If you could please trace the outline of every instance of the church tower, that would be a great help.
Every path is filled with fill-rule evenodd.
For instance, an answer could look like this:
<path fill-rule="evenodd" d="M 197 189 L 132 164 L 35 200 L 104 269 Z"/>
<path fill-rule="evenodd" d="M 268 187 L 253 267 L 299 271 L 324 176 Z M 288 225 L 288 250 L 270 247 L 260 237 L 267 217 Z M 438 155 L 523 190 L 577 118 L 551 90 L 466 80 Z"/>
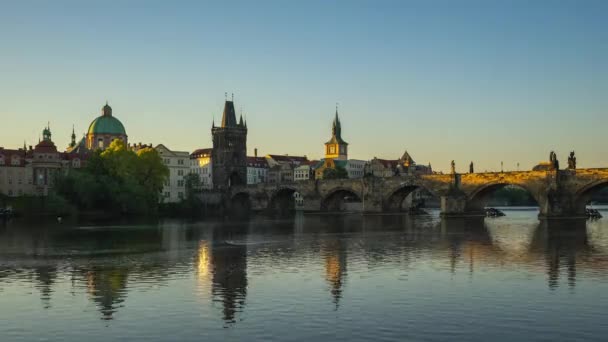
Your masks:
<path fill-rule="evenodd" d="M 348 143 L 343 140 L 341 136 L 341 125 L 338 114 L 338 109 L 336 108 L 335 118 L 333 122 L 332 129 L 332 136 L 330 140 L 325 143 L 325 159 L 347 160 L 347 149 Z"/>
<path fill-rule="evenodd" d="M 235 185 L 247 185 L 247 160 L 246 153 L 247 127 L 241 115 L 239 122 L 237 123 L 235 110 L 233 101 L 226 100 L 222 117 L 221 126 L 217 127 L 213 123 L 212 130 L 213 147 L 212 154 L 212 175 L 214 188 L 219 189 L 225 189 Z"/>

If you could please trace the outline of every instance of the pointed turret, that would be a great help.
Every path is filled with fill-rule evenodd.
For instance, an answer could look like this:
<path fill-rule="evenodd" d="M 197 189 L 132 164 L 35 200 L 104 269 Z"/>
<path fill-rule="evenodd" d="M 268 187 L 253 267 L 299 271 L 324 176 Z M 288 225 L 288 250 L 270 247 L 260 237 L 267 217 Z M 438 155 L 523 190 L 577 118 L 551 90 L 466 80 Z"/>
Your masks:
<path fill-rule="evenodd" d="M 239 122 L 239 126 L 245 127 L 244 126 L 244 124 L 242 114 L 240 116 Z"/>
<path fill-rule="evenodd" d="M 73 129 L 71 137 L 71 142 L 69 146 L 72 148 L 76 146 L 76 137 L 74 127 L 73 125 Z"/>
<path fill-rule="evenodd" d="M 225 103 L 224 111 L 222 116 L 222 120 L 221 127 L 223 128 L 232 127 L 236 127 L 237 123 L 236 119 L 236 115 L 233 101 L 230 101 L 226 100 Z"/>

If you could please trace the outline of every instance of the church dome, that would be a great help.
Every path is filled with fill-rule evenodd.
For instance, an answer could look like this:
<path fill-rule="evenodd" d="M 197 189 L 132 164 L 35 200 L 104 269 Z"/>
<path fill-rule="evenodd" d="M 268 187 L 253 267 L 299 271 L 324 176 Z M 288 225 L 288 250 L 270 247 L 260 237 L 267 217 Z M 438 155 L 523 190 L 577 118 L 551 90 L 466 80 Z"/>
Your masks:
<path fill-rule="evenodd" d="M 88 130 L 88 134 L 103 134 L 122 135 L 126 136 L 126 132 L 124 126 L 119 120 L 114 117 L 110 116 L 100 116 L 95 119 L 90 125 Z"/>
<path fill-rule="evenodd" d="M 112 116 L 112 109 L 106 101 L 106 105 L 102 109 L 102 115 L 96 118 L 90 125 L 88 130 L 88 134 L 101 134 L 122 135 L 126 136 L 126 132 L 124 126 L 119 120 Z"/>

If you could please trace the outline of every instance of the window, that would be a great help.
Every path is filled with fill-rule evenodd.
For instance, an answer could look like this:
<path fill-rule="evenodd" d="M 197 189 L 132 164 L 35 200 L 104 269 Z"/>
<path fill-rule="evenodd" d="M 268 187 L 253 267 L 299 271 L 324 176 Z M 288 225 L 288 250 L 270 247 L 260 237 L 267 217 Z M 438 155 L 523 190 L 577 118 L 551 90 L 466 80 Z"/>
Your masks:
<path fill-rule="evenodd" d="M 183 199 L 184 195 L 183 196 L 183 192 L 178 192 L 178 197 L 179 199 Z"/>
<path fill-rule="evenodd" d="M 164 195 L 165 199 L 166 198 L 170 197 L 170 192 L 165 192 Z"/>
<path fill-rule="evenodd" d="M 99 148 L 103 149 L 104 145 L 103 139 L 99 138 L 101 139 L 98 139 L 98 148 Z"/>
<path fill-rule="evenodd" d="M 179 187 L 183 187 L 184 185 L 184 180 L 178 180 L 177 182 L 177 186 Z"/>
<path fill-rule="evenodd" d="M 165 157 L 164 162 L 167 166 L 168 165 L 170 164 L 170 159 L 166 158 Z"/>
<path fill-rule="evenodd" d="M 183 176 L 183 170 L 178 170 L 177 173 L 178 176 Z"/>
<path fill-rule="evenodd" d="M 330 146 L 329 148 L 329 152 L 330 154 L 334 154 L 335 152 L 335 146 Z"/>
<path fill-rule="evenodd" d="M 178 165 L 183 165 L 184 164 L 184 160 L 182 159 L 178 159 Z"/>

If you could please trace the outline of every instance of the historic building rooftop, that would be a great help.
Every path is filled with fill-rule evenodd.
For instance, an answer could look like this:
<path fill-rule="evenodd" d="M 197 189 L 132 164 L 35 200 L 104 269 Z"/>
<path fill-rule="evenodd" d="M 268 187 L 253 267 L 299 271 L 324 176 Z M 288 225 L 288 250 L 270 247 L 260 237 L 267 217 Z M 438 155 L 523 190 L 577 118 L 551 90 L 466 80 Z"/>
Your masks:
<path fill-rule="evenodd" d="M 93 120 L 90 125 L 88 130 L 88 134 L 101 134 L 122 135 L 126 135 L 126 131 L 121 121 L 112 115 L 112 109 L 107 103 L 102 109 L 102 115 Z"/>

